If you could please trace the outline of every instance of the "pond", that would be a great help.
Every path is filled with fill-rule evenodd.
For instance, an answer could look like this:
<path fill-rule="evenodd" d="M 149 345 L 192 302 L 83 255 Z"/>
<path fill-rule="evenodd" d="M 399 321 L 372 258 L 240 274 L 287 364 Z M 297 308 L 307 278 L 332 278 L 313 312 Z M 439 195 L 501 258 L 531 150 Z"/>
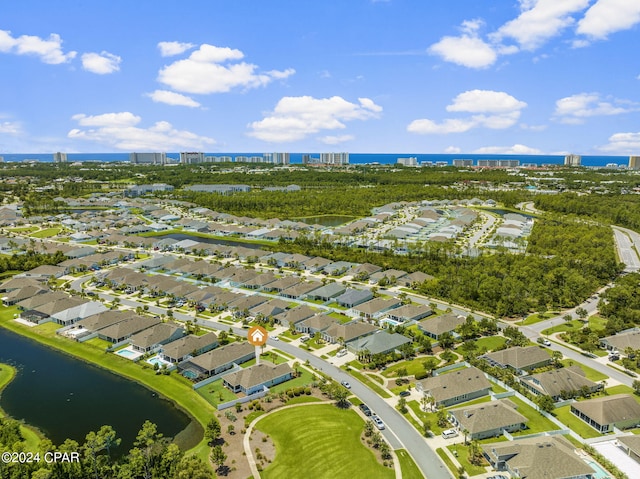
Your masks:
<path fill-rule="evenodd" d="M 123 442 L 115 454 L 124 454 L 131 448 L 137 434 L 145 420 L 153 422 L 165 437 L 174 437 L 190 425 L 190 418 L 171 402 L 160 398 L 156 393 L 134 382 L 45 346 L 0 327 L 0 362 L 13 365 L 18 369 L 18 373 L 2 392 L 0 398 L 0 407 L 10 416 L 38 428 L 55 444 L 61 444 L 67 437 L 82 444 L 88 431 L 96 431 L 103 425 L 111 425 Z M 202 436 L 186 440 L 180 447 L 187 448 L 193 447 Z"/>

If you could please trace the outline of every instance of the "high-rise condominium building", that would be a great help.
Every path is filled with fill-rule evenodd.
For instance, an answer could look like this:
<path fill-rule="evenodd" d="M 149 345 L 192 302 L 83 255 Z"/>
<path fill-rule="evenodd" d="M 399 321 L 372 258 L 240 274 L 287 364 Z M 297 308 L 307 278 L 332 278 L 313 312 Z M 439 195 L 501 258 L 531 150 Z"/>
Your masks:
<path fill-rule="evenodd" d="M 565 156 L 564 163 L 565 166 L 580 166 L 581 164 L 581 155 L 569 154 Z"/>
<path fill-rule="evenodd" d="M 203 163 L 205 160 L 205 156 L 203 152 L 180 152 L 180 164 L 186 164 Z"/>
<path fill-rule="evenodd" d="M 290 163 L 290 153 L 264 153 L 263 156 L 265 160 L 265 163 L 280 164 L 285 165 Z"/>
<path fill-rule="evenodd" d="M 414 167 L 418 166 L 417 157 L 408 157 L 406 158 L 397 158 L 397 164 L 410 167 Z"/>
<path fill-rule="evenodd" d="M 166 153 L 135 153 L 130 153 L 129 157 L 130 163 L 135 164 L 166 164 L 167 160 Z"/>
<path fill-rule="evenodd" d="M 631 169 L 636 170 L 640 170 L 640 156 L 630 156 L 629 159 L 628 168 Z"/>
<path fill-rule="evenodd" d="M 338 166 L 343 165 L 349 165 L 349 153 L 345 152 L 340 153 L 321 153 L 320 159 L 320 163 L 328 165 L 334 165 Z"/>
<path fill-rule="evenodd" d="M 68 161 L 66 153 L 58 152 L 57 152 L 53 154 L 53 159 L 54 163 L 65 163 Z"/>

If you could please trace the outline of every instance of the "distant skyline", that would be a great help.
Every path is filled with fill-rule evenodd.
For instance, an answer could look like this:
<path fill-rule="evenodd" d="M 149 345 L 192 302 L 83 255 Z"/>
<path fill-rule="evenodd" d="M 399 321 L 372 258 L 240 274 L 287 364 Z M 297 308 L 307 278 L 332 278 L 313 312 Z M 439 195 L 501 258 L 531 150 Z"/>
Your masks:
<path fill-rule="evenodd" d="M 0 3 L 0 156 L 7 153 L 174 151 L 239 152 L 301 152 L 346 151 L 357 153 L 543 154 L 620 155 L 640 154 L 640 61 L 635 51 L 640 43 L 640 0 L 521 0 L 482 2 L 475 0 L 275 0 L 267 2 L 243 0 L 192 0 L 188 2 L 101 0 L 86 2 L 25 0 Z"/>

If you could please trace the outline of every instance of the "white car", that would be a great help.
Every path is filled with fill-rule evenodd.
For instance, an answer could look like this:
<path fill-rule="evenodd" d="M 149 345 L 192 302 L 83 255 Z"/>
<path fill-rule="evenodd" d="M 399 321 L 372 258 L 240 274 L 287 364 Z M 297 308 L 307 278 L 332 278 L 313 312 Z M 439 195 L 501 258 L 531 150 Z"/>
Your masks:
<path fill-rule="evenodd" d="M 371 418 L 375 426 L 380 430 L 386 429 L 385 428 L 385 426 L 383 422 L 377 415 L 373 415 Z"/>

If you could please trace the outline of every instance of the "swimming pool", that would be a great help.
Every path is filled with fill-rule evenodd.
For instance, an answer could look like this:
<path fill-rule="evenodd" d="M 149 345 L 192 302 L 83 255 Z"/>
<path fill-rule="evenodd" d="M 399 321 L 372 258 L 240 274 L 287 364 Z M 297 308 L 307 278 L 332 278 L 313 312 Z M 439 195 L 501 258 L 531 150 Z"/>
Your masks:
<path fill-rule="evenodd" d="M 597 479 L 610 479 L 610 477 L 602 468 L 598 463 L 591 461 L 590 460 L 587 464 L 595 471 L 594 478 Z"/>
<path fill-rule="evenodd" d="M 131 358 L 135 356 L 136 354 L 136 353 L 130 350 L 124 349 L 117 351 L 116 354 L 124 357 Z"/>

